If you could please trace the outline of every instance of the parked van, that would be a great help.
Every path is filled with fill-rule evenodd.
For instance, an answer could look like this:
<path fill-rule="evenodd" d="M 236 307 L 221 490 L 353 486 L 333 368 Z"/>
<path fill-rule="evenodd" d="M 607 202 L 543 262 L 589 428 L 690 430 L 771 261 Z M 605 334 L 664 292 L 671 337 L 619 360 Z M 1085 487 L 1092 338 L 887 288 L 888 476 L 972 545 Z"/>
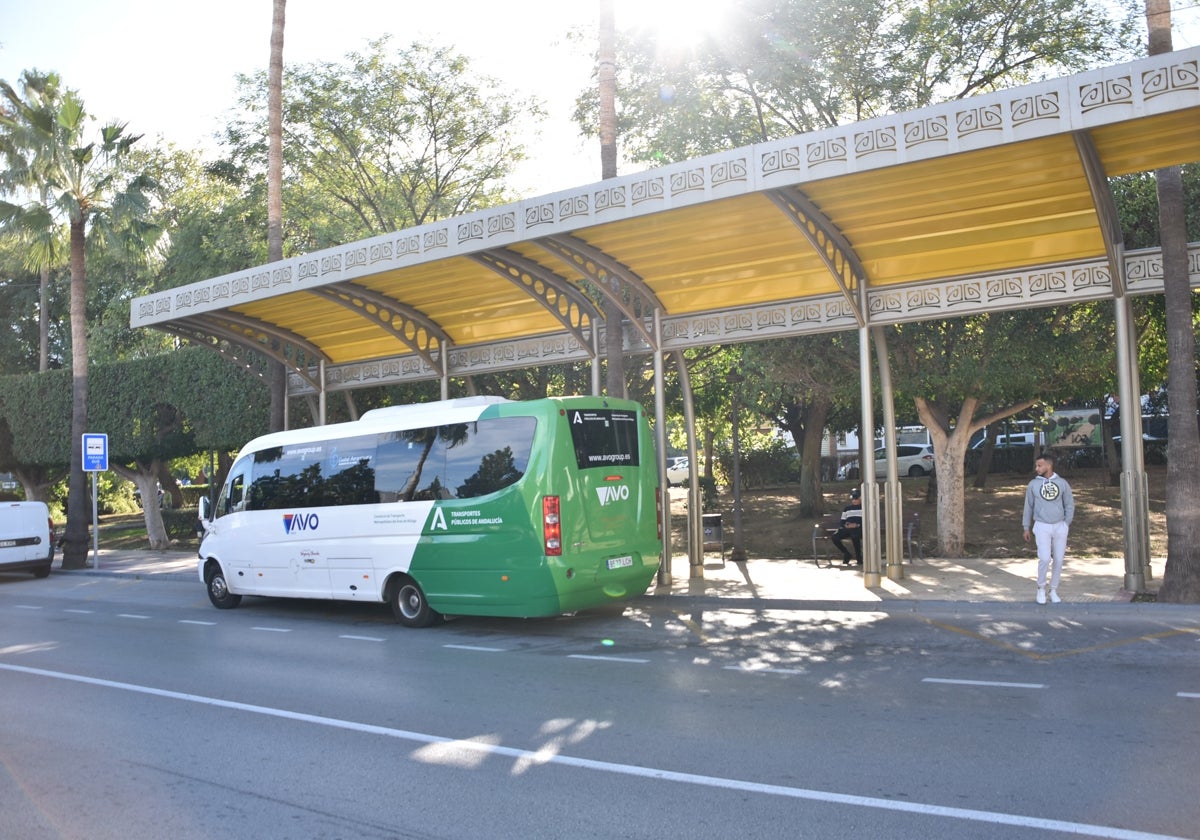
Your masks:
<path fill-rule="evenodd" d="M 47 505 L 42 502 L 0 502 L 0 572 L 32 571 L 35 577 L 46 578 L 50 573 L 54 555 L 55 536 Z"/>

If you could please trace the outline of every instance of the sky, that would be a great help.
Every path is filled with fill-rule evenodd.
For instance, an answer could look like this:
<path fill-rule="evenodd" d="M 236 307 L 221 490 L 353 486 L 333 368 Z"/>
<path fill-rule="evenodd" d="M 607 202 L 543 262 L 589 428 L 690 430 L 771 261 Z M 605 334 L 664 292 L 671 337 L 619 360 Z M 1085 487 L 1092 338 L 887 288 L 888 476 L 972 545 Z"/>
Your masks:
<path fill-rule="evenodd" d="M 14 83 L 25 68 L 59 72 L 66 85 L 79 91 L 90 111 L 103 122 L 115 119 L 129 123 L 130 132 L 171 141 L 185 148 L 216 147 L 212 138 L 235 101 L 235 75 L 265 70 L 268 63 L 272 0 L 208 0 L 196 4 L 159 0 L 0 0 L 0 78 Z M 419 41 L 453 48 L 470 58 L 477 71 L 500 80 L 518 99 L 534 95 L 543 101 L 547 117 L 522 135 L 530 158 L 516 172 L 511 185 L 522 195 L 540 195 L 596 181 L 600 178 L 599 141 L 582 139 L 570 116 L 576 95 L 591 86 L 598 0 L 334 0 L 287 0 L 284 63 L 340 62 L 348 52 L 363 50 L 370 39 L 389 33 L 397 45 Z M 724 5 L 723 0 L 615 0 L 618 27 L 655 13 L 659 26 L 684 36 L 711 17 L 704 10 Z M 1172 0 L 1177 31 L 1175 49 L 1200 44 L 1200 0 Z M 568 39 L 570 31 L 582 32 L 583 39 Z"/>
<path fill-rule="evenodd" d="M 14 84 L 25 68 L 58 72 L 66 85 L 79 91 L 87 107 L 102 123 L 116 118 L 149 140 L 160 136 L 185 148 L 216 147 L 211 135 L 219 132 L 236 96 L 235 76 L 267 69 L 272 13 L 272 0 L 208 0 L 196 4 L 157 0 L 0 0 L 0 78 Z M 538 96 L 548 116 L 524 137 L 530 159 L 516 174 L 512 185 L 524 195 L 538 195 L 600 180 L 599 141 L 582 139 L 570 116 L 575 96 L 592 84 L 592 47 L 597 29 L 597 3 L 584 0 L 535 0 L 426 2 L 373 0 L 287 0 L 284 61 L 297 63 L 341 61 L 348 52 L 365 50 L 369 40 L 389 33 L 397 46 L 417 41 L 453 48 L 471 58 L 476 71 L 497 78 L 516 97 Z M 589 43 L 567 38 L 572 29 L 582 29 Z"/>

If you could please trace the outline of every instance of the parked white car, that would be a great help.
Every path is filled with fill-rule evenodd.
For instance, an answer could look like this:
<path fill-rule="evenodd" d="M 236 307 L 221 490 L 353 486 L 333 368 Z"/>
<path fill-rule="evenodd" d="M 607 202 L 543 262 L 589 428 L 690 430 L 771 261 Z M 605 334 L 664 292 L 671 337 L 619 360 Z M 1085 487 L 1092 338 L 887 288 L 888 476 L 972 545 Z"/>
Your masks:
<path fill-rule="evenodd" d="M 674 486 L 687 484 L 690 479 L 690 463 L 688 457 L 679 457 L 671 460 L 667 469 L 667 481 L 669 486 Z"/>
<path fill-rule="evenodd" d="M 0 572 L 32 571 L 35 577 L 46 578 L 50 573 L 53 560 L 55 535 L 47 506 L 42 502 L 0 502 Z"/>
<path fill-rule="evenodd" d="M 897 444 L 898 475 L 916 477 L 930 475 L 934 470 L 933 446 L 929 444 Z M 859 477 L 859 464 L 856 459 L 847 463 L 840 468 L 837 475 L 839 481 Z M 881 447 L 875 450 L 875 472 L 878 479 L 886 476 L 886 449 Z"/>

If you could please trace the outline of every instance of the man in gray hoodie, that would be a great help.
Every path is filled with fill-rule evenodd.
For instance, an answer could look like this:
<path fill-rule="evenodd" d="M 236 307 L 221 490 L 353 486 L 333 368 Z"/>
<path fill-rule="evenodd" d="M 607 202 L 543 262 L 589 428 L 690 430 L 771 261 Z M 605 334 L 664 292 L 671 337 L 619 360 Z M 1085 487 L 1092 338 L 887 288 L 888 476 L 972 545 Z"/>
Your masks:
<path fill-rule="evenodd" d="M 1053 560 L 1049 594 L 1050 601 L 1058 604 L 1061 600 L 1057 592 L 1067 543 L 1069 527 L 1073 519 L 1075 508 L 1071 488 L 1068 482 L 1054 472 L 1055 456 L 1051 453 L 1043 453 L 1036 459 L 1035 466 L 1037 477 L 1031 481 L 1026 490 L 1022 521 L 1025 541 L 1029 542 L 1032 533 L 1036 543 L 1039 558 L 1036 602 L 1044 605 L 1047 599 L 1046 592 L 1047 572 Z"/>

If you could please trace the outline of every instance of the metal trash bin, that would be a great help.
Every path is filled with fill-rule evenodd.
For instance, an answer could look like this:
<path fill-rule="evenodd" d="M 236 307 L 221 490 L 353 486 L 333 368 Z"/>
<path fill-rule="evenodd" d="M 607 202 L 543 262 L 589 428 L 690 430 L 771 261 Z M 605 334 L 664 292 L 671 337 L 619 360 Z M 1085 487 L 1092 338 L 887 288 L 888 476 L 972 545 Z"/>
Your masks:
<path fill-rule="evenodd" d="M 702 551 L 719 551 L 724 559 L 724 551 L 722 517 L 720 513 L 708 513 L 702 515 L 703 540 Z"/>

